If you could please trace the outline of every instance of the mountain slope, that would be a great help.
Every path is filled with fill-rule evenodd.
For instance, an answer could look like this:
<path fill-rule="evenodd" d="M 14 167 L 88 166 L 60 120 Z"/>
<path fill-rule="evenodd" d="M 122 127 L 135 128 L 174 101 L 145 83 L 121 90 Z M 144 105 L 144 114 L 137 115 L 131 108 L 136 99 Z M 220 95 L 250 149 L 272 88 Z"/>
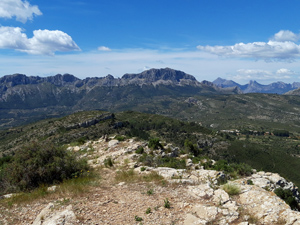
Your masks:
<path fill-rule="evenodd" d="M 283 94 L 286 95 L 291 95 L 300 96 L 300 88 L 294 90 L 292 90 L 285 93 Z"/>

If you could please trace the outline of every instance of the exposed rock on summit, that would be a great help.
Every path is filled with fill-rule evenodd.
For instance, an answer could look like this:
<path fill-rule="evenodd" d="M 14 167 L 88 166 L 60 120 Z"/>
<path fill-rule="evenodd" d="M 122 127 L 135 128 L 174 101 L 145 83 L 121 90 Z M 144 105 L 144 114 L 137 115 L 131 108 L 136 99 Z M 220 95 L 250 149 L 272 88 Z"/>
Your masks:
<path fill-rule="evenodd" d="M 61 196 L 59 185 L 52 191 L 50 197 L 25 205 L 14 205 L 9 210 L 0 206 L 1 214 L 0 223 L 7 224 L 27 224 L 41 225 L 54 224 L 66 225 L 71 224 L 138 224 L 136 218 L 141 218 L 144 224 L 181 224 L 186 225 L 195 224 L 216 224 L 220 225 L 235 224 L 243 225 L 258 224 L 265 224 L 270 225 L 279 224 L 300 225 L 300 212 L 291 210 L 289 206 L 271 191 L 278 187 L 292 190 L 299 195 L 297 187 L 277 174 L 265 172 L 255 172 L 250 176 L 231 181 L 227 184 L 239 188 L 239 192 L 232 195 L 226 192 L 224 186 L 218 184 L 218 178 L 224 175 L 221 171 L 206 170 L 200 165 L 192 164 L 189 169 L 178 169 L 163 167 L 142 167 L 137 160 L 140 155 L 135 152 L 139 147 L 143 147 L 146 152 L 150 152 L 146 142 L 133 139 L 128 139 L 124 141 L 119 141 L 110 137 L 105 136 L 97 140 L 88 142 L 81 146 L 70 146 L 67 150 L 81 152 L 83 157 L 88 157 L 90 165 L 96 168 L 102 168 L 105 161 L 109 156 L 114 163 L 113 168 L 100 169 L 101 178 L 100 183 L 90 188 L 84 193 L 72 199 L 67 196 Z M 125 169 L 132 169 L 137 176 L 144 177 L 150 174 L 158 174 L 164 178 L 163 184 L 139 182 L 131 182 L 130 179 L 120 182 L 114 181 L 115 176 Z M 170 202 L 170 208 L 164 207 L 166 199 Z M 163 151 L 157 150 L 153 154 L 162 155 Z M 175 147 L 169 146 L 172 151 L 176 151 Z M 254 185 L 247 184 L 250 179 Z M 145 212 L 150 208 L 150 213 Z"/>

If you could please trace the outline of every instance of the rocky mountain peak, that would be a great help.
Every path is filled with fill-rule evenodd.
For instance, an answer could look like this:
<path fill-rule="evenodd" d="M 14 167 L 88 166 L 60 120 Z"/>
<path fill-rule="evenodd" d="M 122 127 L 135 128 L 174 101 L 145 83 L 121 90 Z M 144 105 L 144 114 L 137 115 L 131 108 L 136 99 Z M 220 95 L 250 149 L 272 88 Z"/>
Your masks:
<path fill-rule="evenodd" d="M 250 80 L 249 83 L 249 85 L 253 86 L 256 85 L 260 85 L 257 81 L 253 80 Z"/>
<path fill-rule="evenodd" d="M 62 75 L 60 74 L 56 74 L 58 75 L 52 76 L 45 78 L 45 81 L 53 84 L 57 86 L 61 86 L 74 83 L 75 82 L 81 79 L 77 78 L 74 76 L 70 74 L 66 74 Z"/>
<path fill-rule="evenodd" d="M 0 78 L 0 84 L 6 84 L 6 86 L 8 86 L 13 87 L 17 85 L 28 84 L 37 83 L 37 80 L 41 79 L 38 77 L 27 77 L 27 76 L 23 74 L 20 74 L 16 73 L 18 74 L 9 75 L 3 76 L 5 77 Z"/>
<path fill-rule="evenodd" d="M 115 77 L 110 74 L 109 74 L 104 78 L 108 79 L 113 80 L 114 78 Z"/>
<path fill-rule="evenodd" d="M 222 77 L 218 77 L 217 79 L 212 82 L 216 85 L 221 85 L 228 80 L 224 79 L 220 78 Z"/>
<path fill-rule="evenodd" d="M 121 78 L 124 79 L 142 79 L 148 82 L 154 82 L 159 80 L 163 80 L 165 81 L 169 80 L 175 82 L 179 82 L 183 79 L 187 79 L 189 80 L 196 81 L 195 77 L 191 75 L 185 73 L 181 71 L 168 68 L 163 68 L 165 69 L 150 69 L 138 74 L 126 74 Z"/>

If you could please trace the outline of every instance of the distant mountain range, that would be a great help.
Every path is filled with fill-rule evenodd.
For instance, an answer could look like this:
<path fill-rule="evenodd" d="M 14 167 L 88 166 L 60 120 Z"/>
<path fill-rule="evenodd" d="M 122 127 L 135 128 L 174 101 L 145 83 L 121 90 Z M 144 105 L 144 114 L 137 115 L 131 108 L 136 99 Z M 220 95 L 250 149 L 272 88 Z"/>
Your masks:
<path fill-rule="evenodd" d="M 180 71 L 167 68 L 163 69 L 152 69 L 136 74 L 126 74 L 119 78 L 115 78 L 111 75 L 81 79 L 69 74 L 51 76 L 47 77 L 29 76 L 22 74 L 7 75 L 0 78 L 0 129 L 12 127 L 50 117 L 57 117 L 84 110 L 103 110 L 113 112 L 132 110 L 143 112 L 160 114 L 188 120 L 199 118 L 204 124 L 203 119 L 213 116 L 213 120 L 220 117 L 222 110 L 228 110 L 231 106 L 246 110 L 241 113 L 242 117 L 251 107 L 251 116 L 254 116 L 253 111 L 261 115 L 265 113 L 252 106 L 258 101 L 272 102 L 274 98 L 282 103 L 286 109 L 292 104 L 299 104 L 298 96 L 293 97 L 290 95 L 299 95 L 300 83 L 287 84 L 279 82 L 268 85 L 262 85 L 254 81 L 246 85 L 240 85 L 232 81 L 219 78 L 213 82 L 205 81 L 200 82 L 193 76 Z M 240 95 L 244 93 L 276 93 L 281 94 L 289 91 L 287 95 L 274 96 L 263 94 Z M 235 111 L 229 114 L 237 115 Z M 277 108 L 273 111 L 283 110 Z"/>
<path fill-rule="evenodd" d="M 181 71 L 166 68 L 164 69 L 152 69 L 136 74 L 126 74 L 119 78 L 114 78 L 111 74 L 101 78 L 97 77 L 82 79 L 77 78 L 71 74 L 57 75 L 48 77 L 28 76 L 21 74 L 8 75 L 0 78 L 0 127 L 10 127 L 19 124 L 26 123 L 53 116 L 60 116 L 81 110 L 91 110 L 98 109 L 112 111 L 119 111 L 137 109 L 143 106 L 143 110 L 149 112 L 153 113 L 153 105 L 159 101 L 171 102 L 181 97 L 215 94 L 241 94 L 239 88 L 235 87 L 224 88 L 218 87 L 211 82 L 206 81 L 198 82 L 194 76 L 185 73 Z"/>
<path fill-rule="evenodd" d="M 126 74 L 119 78 L 114 78 L 111 74 L 104 77 L 99 77 L 87 78 L 82 80 L 70 74 L 58 75 L 48 77 L 28 76 L 21 74 L 8 75 L 0 78 L 0 109 L 13 108 L 38 108 L 42 106 L 52 106 L 62 105 L 73 106 L 82 101 L 94 101 L 96 96 L 98 96 L 96 99 L 106 101 L 112 97 L 116 100 L 132 94 L 137 98 L 141 98 L 141 92 L 146 92 L 142 95 L 155 96 L 168 95 L 175 91 L 177 96 L 202 93 L 219 94 L 240 94 L 239 88 L 233 87 L 219 87 L 210 82 L 206 81 L 198 82 L 194 76 L 185 73 L 181 71 L 166 68 L 164 69 L 151 69 L 138 74 Z M 124 93 L 118 96 L 116 93 Z M 154 89 L 150 93 L 149 89 Z M 186 91 L 178 91 L 184 89 Z"/>
<path fill-rule="evenodd" d="M 284 94 L 290 91 L 300 88 L 300 82 L 295 82 L 291 84 L 289 84 L 282 82 L 276 82 L 266 85 L 259 84 L 259 83 L 255 81 L 251 81 L 247 84 L 243 85 L 241 85 L 231 80 L 221 79 L 223 78 L 218 78 L 212 82 L 214 84 L 219 87 L 224 88 L 237 87 L 244 93 L 271 93 Z M 292 91 L 290 94 L 293 93 Z"/>

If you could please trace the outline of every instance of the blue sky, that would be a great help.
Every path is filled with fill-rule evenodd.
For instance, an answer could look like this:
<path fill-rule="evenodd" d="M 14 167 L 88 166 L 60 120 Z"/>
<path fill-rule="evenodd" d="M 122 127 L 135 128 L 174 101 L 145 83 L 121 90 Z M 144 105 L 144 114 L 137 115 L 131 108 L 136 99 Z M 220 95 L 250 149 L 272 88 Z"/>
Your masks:
<path fill-rule="evenodd" d="M 102 77 L 108 74 L 119 77 L 126 73 L 138 73 L 150 68 L 163 68 L 168 67 L 180 70 L 195 76 L 199 81 L 206 80 L 212 81 L 218 77 L 230 79 L 240 83 L 246 83 L 250 80 L 256 80 L 261 83 L 268 83 L 277 81 L 292 82 L 300 82 L 300 16 L 299 12 L 300 2 L 295 0 L 283 2 L 276 0 L 226 0 L 138 0 L 80 0 L 53 0 L 49 1 L 25 0 L 0 0 L 0 76 L 16 73 L 37 76 L 48 76 L 58 74 L 70 73 L 80 78 L 97 76 Z"/>

